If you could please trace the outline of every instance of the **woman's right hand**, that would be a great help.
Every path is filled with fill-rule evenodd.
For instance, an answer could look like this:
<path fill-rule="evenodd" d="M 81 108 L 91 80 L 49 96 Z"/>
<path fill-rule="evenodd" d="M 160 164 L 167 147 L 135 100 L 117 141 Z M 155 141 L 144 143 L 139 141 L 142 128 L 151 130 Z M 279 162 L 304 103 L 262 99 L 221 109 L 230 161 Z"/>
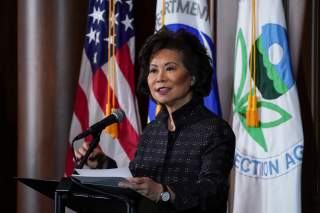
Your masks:
<path fill-rule="evenodd" d="M 106 163 L 107 159 L 106 155 L 105 155 L 101 149 L 97 147 L 93 151 L 89 156 L 87 161 L 86 164 L 89 168 L 93 169 L 102 168 L 105 163 Z M 81 147 L 77 150 L 75 150 L 75 156 L 77 160 L 78 163 L 81 159 L 86 153 L 89 147 L 89 143 L 85 142 L 84 142 Z"/>

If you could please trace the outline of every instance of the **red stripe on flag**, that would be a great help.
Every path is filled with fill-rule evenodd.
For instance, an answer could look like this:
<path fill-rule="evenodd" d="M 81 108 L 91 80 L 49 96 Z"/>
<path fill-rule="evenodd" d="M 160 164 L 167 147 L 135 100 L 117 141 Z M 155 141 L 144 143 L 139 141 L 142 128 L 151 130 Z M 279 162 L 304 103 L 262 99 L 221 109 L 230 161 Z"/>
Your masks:
<path fill-rule="evenodd" d="M 116 54 L 116 58 L 118 66 L 119 64 L 120 69 L 128 83 L 131 89 L 132 95 L 135 96 L 134 77 L 134 66 L 131 60 L 130 54 L 130 50 L 127 43 L 125 43 L 122 47 L 117 49 Z"/>
<path fill-rule="evenodd" d="M 122 147 L 125 151 L 130 160 L 132 160 L 133 159 L 135 154 L 139 136 L 129 121 L 127 117 L 120 123 L 119 128 L 119 141 Z M 93 78 L 93 91 L 94 95 L 102 110 L 105 112 L 107 100 L 107 88 L 109 85 L 106 77 L 102 70 L 98 70 L 94 73 Z M 114 108 L 118 108 L 119 106 L 117 97 L 115 97 L 115 104 Z M 113 95 L 113 91 L 110 87 L 110 97 L 114 96 Z"/>
<path fill-rule="evenodd" d="M 92 87 L 94 95 L 97 101 L 103 112 L 105 112 L 107 100 L 107 93 L 108 83 L 107 79 L 105 75 L 101 69 L 97 69 L 94 74 L 92 78 Z M 112 93 L 110 88 L 111 95 L 110 93 L 110 97 L 112 98 Z"/>
<path fill-rule="evenodd" d="M 130 160 L 133 160 L 136 150 L 138 142 L 139 136 L 130 123 L 128 119 L 124 119 L 124 120 L 119 126 L 119 141 L 121 145 L 127 154 Z"/>

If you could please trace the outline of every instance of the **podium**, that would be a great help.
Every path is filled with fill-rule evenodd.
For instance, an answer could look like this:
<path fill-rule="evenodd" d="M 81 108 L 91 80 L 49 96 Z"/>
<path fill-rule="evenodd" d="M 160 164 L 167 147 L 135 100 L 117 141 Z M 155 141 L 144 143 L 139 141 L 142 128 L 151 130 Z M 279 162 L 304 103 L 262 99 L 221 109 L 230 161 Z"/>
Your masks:
<path fill-rule="evenodd" d="M 135 202 L 140 196 L 139 194 L 129 189 L 124 189 L 119 187 L 90 184 L 84 184 L 72 177 L 63 178 L 59 181 L 55 180 L 46 180 L 16 177 L 16 180 L 28 186 L 50 198 L 54 200 L 55 213 L 65 213 L 65 206 L 79 213 L 96 213 L 100 212 L 125 213 L 136 213 Z"/>

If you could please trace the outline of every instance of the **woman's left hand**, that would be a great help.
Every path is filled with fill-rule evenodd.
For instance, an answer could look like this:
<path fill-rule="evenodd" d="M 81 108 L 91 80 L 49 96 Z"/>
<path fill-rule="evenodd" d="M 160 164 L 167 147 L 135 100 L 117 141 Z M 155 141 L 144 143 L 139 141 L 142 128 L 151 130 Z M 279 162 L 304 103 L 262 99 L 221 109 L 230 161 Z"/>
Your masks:
<path fill-rule="evenodd" d="M 161 184 L 154 181 L 151 178 L 147 177 L 131 177 L 124 181 L 119 183 L 119 186 L 123 188 L 128 188 L 132 189 L 136 191 L 142 195 L 146 197 L 155 202 L 158 202 L 160 198 L 160 195 L 162 191 L 162 186 Z"/>

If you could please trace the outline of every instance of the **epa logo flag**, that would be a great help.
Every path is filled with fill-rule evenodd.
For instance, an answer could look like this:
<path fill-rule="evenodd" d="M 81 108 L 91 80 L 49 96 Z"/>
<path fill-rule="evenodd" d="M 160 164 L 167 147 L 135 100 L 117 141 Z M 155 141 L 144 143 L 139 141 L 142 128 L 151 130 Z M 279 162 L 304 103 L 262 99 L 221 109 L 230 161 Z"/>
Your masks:
<path fill-rule="evenodd" d="M 213 61 L 213 73 L 211 86 L 212 88 L 210 93 L 204 100 L 206 107 L 215 113 L 221 116 L 221 112 L 219 100 L 215 66 L 215 48 L 213 43 L 211 27 L 209 20 L 209 15 L 208 11 L 207 0 L 195 0 L 173 1 L 157 0 L 156 21 L 156 30 L 161 29 L 163 23 L 169 30 L 176 31 L 180 29 L 184 29 L 189 32 L 194 34 L 206 48 L 208 54 Z M 154 120 L 156 113 L 156 105 L 151 99 L 149 102 L 149 120 Z M 164 3 L 165 13 L 163 21 L 162 14 L 162 9 Z"/>
<path fill-rule="evenodd" d="M 235 71 L 233 105 L 233 129 L 237 137 L 234 167 L 234 177 L 230 195 L 230 206 L 229 211 L 235 213 L 265 213 L 284 212 L 297 213 L 301 212 L 301 197 L 300 193 L 301 179 L 301 166 L 303 158 L 303 146 L 304 140 L 301 122 L 299 103 L 296 86 L 293 76 L 283 7 L 281 0 L 239 0 L 238 22 L 235 46 Z M 256 128 L 247 125 L 246 115 L 248 103 L 248 96 L 254 87 L 256 92 L 259 124 Z"/>

